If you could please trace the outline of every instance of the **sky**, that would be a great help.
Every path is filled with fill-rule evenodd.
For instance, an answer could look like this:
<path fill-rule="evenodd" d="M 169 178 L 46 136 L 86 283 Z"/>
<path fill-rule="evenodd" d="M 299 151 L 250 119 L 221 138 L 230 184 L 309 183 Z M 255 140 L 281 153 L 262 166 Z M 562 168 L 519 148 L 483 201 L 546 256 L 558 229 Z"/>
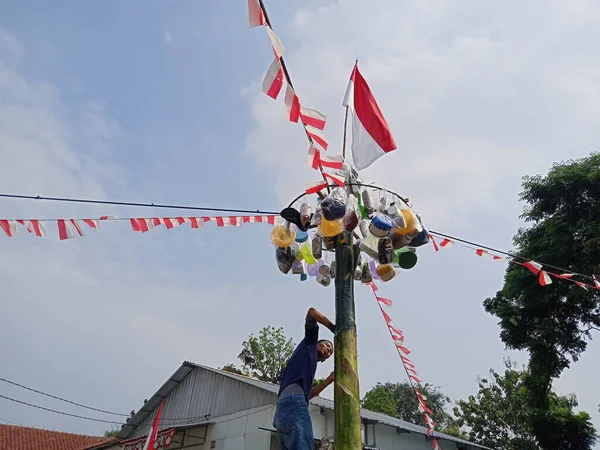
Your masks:
<path fill-rule="evenodd" d="M 25 8 L 17 1 L 5 1 L 0 21 L 0 193 L 71 197 L 278 211 L 319 176 L 305 164 L 307 143 L 300 125 L 285 121 L 282 98 L 275 102 L 260 92 L 260 82 L 273 57 L 265 30 L 248 28 L 246 2 L 120 2 L 32 1 Z M 362 178 L 406 195 L 431 229 L 507 250 L 519 225 L 521 176 L 545 173 L 554 162 L 584 156 L 598 148 L 600 104 L 600 48 L 589 44 L 600 39 L 600 5 L 593 0 L 549 1 L 516 0 L 494 3 L 471 0 L 292 0 L 266 3 L 273 26 L 286 47 L 285 58 L 302 105 L 327 113 L 331 155 L 340 153 L 344 110 L 340 104 L 356 57 L 394 134 L 398 149 L 362 171 Z M 109 222 L 82 238 L 59 242 L 55 225 L 49 225 L 46 240 L 22 233 L 12 239 L 0 235 L 0 343 L 1 377 L 93 407 L 126 413 L 139 409 L 186 359 L 216 368 L 235 361 L 243 340 L 267 325 L 280 326 L 297 341 L 302 337 L 304 313 L 311 305 L 334 317 L 333 289 L 278 273 L 267 225 L 251 224 L 241 228 L 157 229 L 143 235 L 132 232 L 127 222 Z M 505 351 L 495 318 L 484 312 L 481 302 L 502 287 L 505 266 L 457 246 L 437 253 L 430 247 L 419 249 L 419 265 L 380 288 L 382 295 L 395 301 L 391 313 L 423 381 L 434 384 L 456 401 L 477 391 L 477 377 L 503 367 L 503 357 L 526 363 L 527 354 Z M 361 393 L 380 382 L 406 380 L 403 369 L 369 288 L 355 286 Z M 0 199 L 2 219 L 177 216 L 173 211 Z M 554 384 L 558 393 L 575 393 L 600 429 L 599 345 L 593 340 L 584 355 Z M 89 434 L 102 434 L 110 425 L 58 415 L 0 399 L 0 422 Z M 0 395 L 75 414 L 113 419 L 1 383 Z M 331 360 L 318 369 L 317 376 L 326 376 L 334 368 Z"/>

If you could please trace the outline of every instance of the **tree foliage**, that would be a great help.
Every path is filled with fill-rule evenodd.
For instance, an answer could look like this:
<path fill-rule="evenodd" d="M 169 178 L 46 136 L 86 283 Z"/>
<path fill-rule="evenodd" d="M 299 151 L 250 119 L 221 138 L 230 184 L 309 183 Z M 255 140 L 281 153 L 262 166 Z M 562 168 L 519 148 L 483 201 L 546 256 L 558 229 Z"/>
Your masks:
<path fill-rule="evenodd" d="M 241 363 L 241 370 L 231 363 L 226 365 L 221 369 L 229 372 L 241 374 L 266 382 L 277 383 L 285 367 L 295 348 L 295 345 L 292 339 L 285 336 L 282 328 L 276 328 L 268 326 L 260 330 L 258 336 L 251 334 L 248 339 L 242 343 L 242 349 L 238 356 Z"/>
<path fill-rule="evenodd" d="M 530 397 L 528 390 L 527 378 L 529 374 L 527 370 L 517 370 L 516 365 L 507 360 L 504 375 L 493 370 L 489 370 L 489 377 L 479 380 L 479 392 L 465 400 L 458 401 L 454 411 L 459 426 L 468 428 L 469 439 L 482 445 L 493 448 L 502 448 L 506 450 L 535 450 L 551 448 L 572 449 L 590 449 L 595 443 L 595 431 L 589 415 L 584 412 L 574 413 L 572 409 L 578 406 L 576 396 L 560 396 L 550 391 L 548 402 L 550 406 L 549 415 L 555 422 L 563 425 L 545 431 L 554 444 L 550 447 L 537 439 L 532 419 L 536 413 L 529 407 Z"/>
<path fill-rule="evenodd" d="M 484 301 L 486 311 L 500 318 L 501 339 L 509 348 L 528 351 L 530 355 L 529 370 L 525 380 L 529 397 L 528 405 L 536 412 L 531 419 L 534 432 L 543 448 L 559 448 L 560 443 L 548 441 L 550 435 L 562 427 L 564 432 L 578 428 L 579 423 L 574 417 L 554 416 L 551 412 L 550 386 L 553 380 L 585 351 L 591 330 L 600 329 L 600 291 L 594 290 L 587 291 L 570 282 L 557 282 L 545 287 L 540 286 L 526 268 L 513 264 L 508 267 L 503 288 L 492 298 Z M 529 226 L 519 230 L 514 238 L 516 253 L 523 257 L 587 275 L 600 272 L 600 154 L 593 154 L 586 158 L 554 164 L 546 176 L 524 177 L 521 199 L 526 204 L 522 216 Z M 590 279 L 579 279 L 590 284 Z"/>
<path fill-rule="evenodd" d="M 416 424 L 424 426 L 426 425 L 424 420 L 423 413 L 419 411 L 419 404 L 413 388 L 410 383 L 406 382 L 396 383 L 386 382 L 388 383 L 379 383 L 366 393 L 362 401 L 362 407 L 373 411 L 378 412 Z M 428 384 L 421 385 L 417 383 L 416 387 L 423 395 L 427 397 L 427 404 L 434 413 L 433 419 L 439 426 L 443 428 L 451 424 L 451 420 L 445 410 L 446 404 L 451 400 L 440 392 L 438 388 Z"/>

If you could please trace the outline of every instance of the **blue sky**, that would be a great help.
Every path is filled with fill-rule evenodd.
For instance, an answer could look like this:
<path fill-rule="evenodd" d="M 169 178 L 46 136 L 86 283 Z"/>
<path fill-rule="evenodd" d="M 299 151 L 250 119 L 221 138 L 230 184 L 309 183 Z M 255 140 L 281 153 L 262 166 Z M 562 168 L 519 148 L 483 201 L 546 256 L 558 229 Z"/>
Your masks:
<path fill-rule="evenodd" d="M 284 120 L 283 105 L 260 94 L 260 81 L 272 58 L 264 30 L 247 28 L 246 2 L 104 2 L 100 4 L 30 2 L 26 8 L 14 1 L 5 3 L 0 23 L 0 192 L 278 210 L 317 177 L 304 163 L 307 146 L 301 128 Z M 517 199 L 521 175 L 545 172 L 554 161 L 583 156 L 598 147 L 598 49 L 588 46 L 598 38 L 599 7 L 593 1 L 549 2 L 541 12 L 534 1 L 509 1 L 497 6 L 475 2 L 371 0 L 301 1 L 267 4 L 275 28 L 287 48 L 285 55 L 302 104 L 328 113 L 327 135 L 334 153 L 340 148 L 343 113 L 340 103 L 356 56 L 392 129 L 399 150 L 364 171 L 364 178 L 408 195 L 431 228 L 508 249 L 522 208 Z M 131 232 L 126 223 L 106 223 L 101 232 L 63 243 L 52 236 L 42 241 L 26 235 L 1 240 L 0 277 L 4 300 L 0 305 L 0 360 L 7 361 L 0 376 L 92 406 L 128 412 L 141 406 L 185 358 L 216 367 L 235 360 L 242 340 L 266 325 L 284 326 L 288 336 L 300 337 L 304 312 L 311 305 L 333 315 L 333 291 L 278 274 L 265 225 L 250 225 L 241 229 L 157 230 L 142 236 Z M 481 301 L 501 287 L 504 267 L 459 248 L 438 253 L 424 248 L 418 266 L 381 290 L 396 302 L 391 316 L 403 331 L 422 379 L 440 386 L 452 398 L 462 398 L 476 391 L 476 378 L 511 354 L 524 363 L 527 356 L 505 352 L 494 319 L 483 312 Z M 369 290 L 357 286 L 357 309 L 362 393 L 379 381 L 403 381 L 403 371 Z M 168 212 L 3 200 L 1 216 L 8 218 L 176 215 Z M 595 381 L 600 347 L 592 342 L 586 355 L 556 383 L 560 392 L 575 392 L 594 419 L 600 391 Z M 103 433 L 104 425 L 59 416 L 2 401 L 0 419 L 25 425 L 93 434 Z M 0 394 L 74 413 L 82 411 L 0 384 Z M 318 375 L 327 375 L 333 366 L 327 362 Z"/>

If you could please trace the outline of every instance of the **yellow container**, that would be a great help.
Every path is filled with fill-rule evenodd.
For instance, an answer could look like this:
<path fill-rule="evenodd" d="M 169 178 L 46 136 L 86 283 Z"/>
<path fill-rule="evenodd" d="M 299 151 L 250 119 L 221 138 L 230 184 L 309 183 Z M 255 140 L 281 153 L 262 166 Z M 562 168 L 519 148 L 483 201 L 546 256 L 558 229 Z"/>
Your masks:
<path fill-rule="evenodd" d="M 343 223 L 343 219 L 333 220 L 332 221 L 322 218 L 319 227 L 319 235 L 326 237 L 333 237 L 338 235 L 344 230 Z"/>
<path fill-rule="evenodd" d="M 272 230 L 270 239 L 273 244 L 280 248 L 286 248 L 290 246 L 294 242 L 296 235 L 295 231 L 291 228 L 289 229 L 283 225 L 277 225 Z"/>

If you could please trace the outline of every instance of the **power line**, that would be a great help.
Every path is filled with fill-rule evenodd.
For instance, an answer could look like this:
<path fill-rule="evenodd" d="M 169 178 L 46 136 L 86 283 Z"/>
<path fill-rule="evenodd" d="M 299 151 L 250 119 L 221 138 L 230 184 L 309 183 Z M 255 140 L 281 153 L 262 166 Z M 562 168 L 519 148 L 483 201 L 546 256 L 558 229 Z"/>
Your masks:
<path fill-rule="evenodd" d="M 76 406 L 95 411 L 118 416 L 129 417 L 129 414 L 116 413 L 109 411 L 88 406 L 65 399 L 61 397 L 56 396 L 31 388 L 9 380 L 0 377 L 0 381 L 2 381 L 19 387 L 42 395 L 62 401 Z"/>
<path fill-rule="evenodd" d="M 174 209 L 204 211 L 254 214 L 277 215 L 280 213 L 278 212 L 264 211 L 258 210 L 236 209 L 192 206 L 165 204 L 130 202 L 108 201 L 101 200 L 59 197 L 34 196 L 15 194 L 0 194 L 0 198 L 21 199 L 51 201 L 73 203 L 96 204 L 102 205 L 123 206 L 145 207 L 152 208 Z"/>
<path fill-rule="evenodd" d="M 515 259 L 519 259 L 526 262 L 533 261 L 531 258 L 527 258 L 520 255 L 516 253 L 512 253 L 496 249 L 495 248 L 476 243 L 471 241 L 459 238 L 432 230 L 429 230 L 431 234 L 446 238 L 472 246 L 475 248 L 479 248 L 491 251 L 495 253 L 501 254 L 509 257 Z M 548 268 L 549 268 L 566 273 L 568 273 L 584 278 L 594 281 L 595 279 L 591 276 L 583 274 L 567 269 L 548 264 L 540 261 L 535 261 Z"/>
<path fill-rule="evenodd" d="M 125 202 L 59 197 L 32 196 L 17 194 L 0 194 L 0 198 L 23 199 L 64 202 L 71 203 L 78 203 L 108 205 L 171 209 L 206 211 L 251 214 L 279 215 L 279 212 L 257 210 L 204 207 L 183 205 Z M 430 230 L 430 233 L 442 237 L 500 254 L 525 261 L 533 261 L 532 259 L 520 255 L 516 253 L 512 253 L 484 245 L 436 231 Z M 537 261 L 544 266 L 566 273 L 570 273 L 594 281 L 593 277 L 567 269 Z"/>
<path fill-rule="evenodd" d="M 48 408 L 33 404 L 11 398 L 6 396 L 0 395 L 0 399 L 1 398 L 21 404 L 43 410 L 54 413 L 63 415 L 97 422 L 115 424 L 120 425 L 124 425 L 118 422 L 100 419 L 83 416 L 68 413 Z"/>

